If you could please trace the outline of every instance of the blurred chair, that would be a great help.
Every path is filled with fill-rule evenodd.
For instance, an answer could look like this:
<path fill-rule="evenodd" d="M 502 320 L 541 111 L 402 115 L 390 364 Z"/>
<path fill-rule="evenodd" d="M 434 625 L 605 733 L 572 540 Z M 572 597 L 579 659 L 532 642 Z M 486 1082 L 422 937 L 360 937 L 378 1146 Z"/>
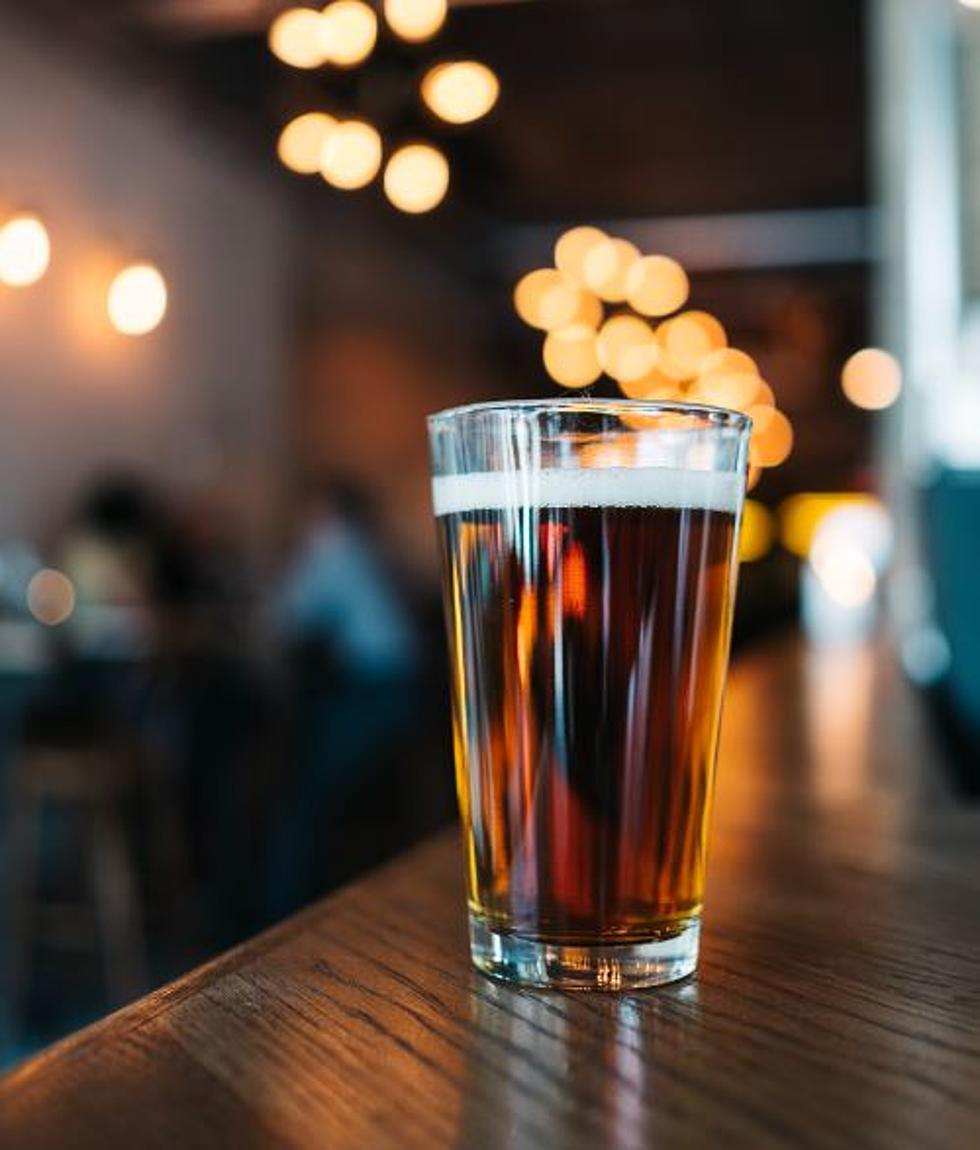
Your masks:
<path fill-rule="evenodd" d="M 139 995 L 147 986 L 145 944 L 135 862 L 127 840 L 121 806 L 133 788 L 133 755 L 119 738 L 85 702 L 42 698 L 28 706 L 20 743 L 12 764 L 7 833 L 10 919 L 8 968 L 10 1025 L 17 1035 L 29 1013 L 34 956 L 39 946 L 70 952 L 96 951 L 102 957 L 107 995 L 114 1006 Z M 84 835 L 82 854 L 72 853 L 68 861 L 78 864 L 75 873 L 60 877 L 75 880 L 80 889 L 67 898 L 54 898 L 44 892 L 42 823 L 47 810 L 56 807 L 67 813 Z"/>

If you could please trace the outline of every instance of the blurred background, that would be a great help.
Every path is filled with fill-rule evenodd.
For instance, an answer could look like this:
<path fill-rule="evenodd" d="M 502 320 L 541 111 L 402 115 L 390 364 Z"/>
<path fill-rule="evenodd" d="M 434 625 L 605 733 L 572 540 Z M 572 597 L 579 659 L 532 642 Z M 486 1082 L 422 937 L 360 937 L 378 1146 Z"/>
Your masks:
<path fill-rule="evenodd" d="M 424 414 L 477 399 L 553 396 L 540 336 L 515 313 L 514 284 L 531 269 L 553 266 L 553 244 L 572 225 L 591 224 L 685 265 L 693 307 L 709 309 L 757 364 L 795 433 L 786 462 L 758 474 L 746 517 L 734 658 L 774 633 L 796 633 L 815 650 L 859 651 L 895 661 L 928 701 L 948 755 L 940 770 L 968 797 L 980 772 L 980 280 L 980 4 L 942 0 L 453 0 L 401 0 L 289 14 L 269 0 L 9 0 L 0 4 L 0 884 L 0 1066 L 9 1063 L 270 924 L 454 817 L 437 566 L 429 502 Z"/>

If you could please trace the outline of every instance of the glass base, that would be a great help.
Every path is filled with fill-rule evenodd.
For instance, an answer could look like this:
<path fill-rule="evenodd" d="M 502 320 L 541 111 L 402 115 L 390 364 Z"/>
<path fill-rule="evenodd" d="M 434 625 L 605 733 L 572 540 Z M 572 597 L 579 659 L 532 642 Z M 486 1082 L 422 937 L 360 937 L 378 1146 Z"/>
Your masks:
<path fill-rule="evenodd" d="M 477 969 L 495 978 L 522 985 L 567 990 L 593 990 L 622 991 L 658 986 L 676 981 L 694 973 L 697 964 L 701 920 L 695 918 L 671 937 L 631 943 L 586 945 L 569 945 L 543 942 L 492 930 L 476 915 L 470 914 L 470 943 L 472 960 Z"/>

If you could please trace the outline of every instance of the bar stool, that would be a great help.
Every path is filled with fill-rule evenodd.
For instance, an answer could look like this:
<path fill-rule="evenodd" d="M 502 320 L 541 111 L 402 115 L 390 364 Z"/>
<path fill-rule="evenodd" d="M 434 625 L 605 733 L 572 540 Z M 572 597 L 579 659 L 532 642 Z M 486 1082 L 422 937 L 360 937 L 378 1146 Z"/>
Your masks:
<path fill-rule="evenodd" d="M 146 989 L 146 958 L 136 868 L 127 841 L 121 806 L 133 782 L 132 757 L 118 741 L 92 728 L 92 723 L 52 722 L 51 710 L 28 719 L 12 768 L 9 814 L 7 872 L 10 878 L 10 949 L 8 965 L 10 1026 L 15 1036 L 22 1027 L 29 1006 L 33 954 L 39 944 L 59 951 L 101 951 L 107 994 L 113 1007 L 131 999 Z M 87 842 L 80 863 L 86 893 L 79 899 L 56 901 L 42 896 L 40 877 L 42 817 L 46 809 L 56 805 L 80 820 Z"/>

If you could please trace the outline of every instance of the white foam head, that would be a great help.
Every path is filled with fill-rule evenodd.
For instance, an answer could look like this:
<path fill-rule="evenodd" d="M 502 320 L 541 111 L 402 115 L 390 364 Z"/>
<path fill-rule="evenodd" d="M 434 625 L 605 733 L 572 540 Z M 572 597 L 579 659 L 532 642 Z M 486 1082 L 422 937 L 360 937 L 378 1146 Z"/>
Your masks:
<path fill-rule="evenodd" d="M 558 469 L 489 472 L 436 477 L 433 482 L 433 502 L 436 516 L 482 510 L 518 509 L 524 507 L 584 508 L 643 507 L 705 510 L 737 514 L 743 500 L 744 482 L 742 475 L 730 472 L 659 467 Z"/>

